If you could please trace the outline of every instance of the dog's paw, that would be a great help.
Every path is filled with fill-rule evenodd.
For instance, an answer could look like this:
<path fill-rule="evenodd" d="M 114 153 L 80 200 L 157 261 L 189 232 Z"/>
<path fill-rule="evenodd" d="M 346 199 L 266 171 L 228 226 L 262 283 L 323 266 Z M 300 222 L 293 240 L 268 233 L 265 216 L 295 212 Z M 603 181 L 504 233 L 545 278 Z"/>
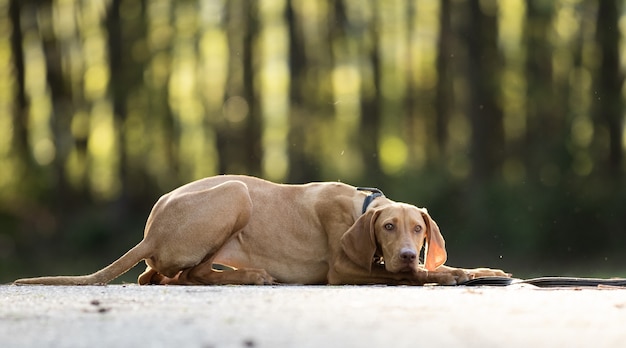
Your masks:
<path fill-rule="evenodd" d="M 271 276 L 268 272 L 262 269 L 249 269 L 241 270 L 241 269 L 237 272 L 245 272 L 245 277 L 247 280 L 246 284 L 257 285 L 267 285 L 278 284 L 275 278 Z"/>
<path fill-rule="evenodd" d="M 472 269 L 464 270 L 470 275 L 471 279 L 481 277 L 497 276 L 498 277 L 511 277 L 511 274 L 503 271 L 499 269 L 481 268 L 474 268 L 476 269 Z"/>
<path fill-rule="evenodd" d="M 455 281 L 454 284 L 450 284 L 452 285 L 456 285 L 467 281 L 471 278 L 471 276 L 466 270 L 460 269 L 456 269 L 451 271 L 452 276 L 453 276 Z"/>
<path fill-rule="evenodd" d="M 435 283 L 441 285 L 452 286 L 463 283 L 469 280 L 471 276 L 466 270 L 460 269 L 449 269 L 449 270 L 438 272 L 428 272 L 428 279 L 425 283 Z"/>

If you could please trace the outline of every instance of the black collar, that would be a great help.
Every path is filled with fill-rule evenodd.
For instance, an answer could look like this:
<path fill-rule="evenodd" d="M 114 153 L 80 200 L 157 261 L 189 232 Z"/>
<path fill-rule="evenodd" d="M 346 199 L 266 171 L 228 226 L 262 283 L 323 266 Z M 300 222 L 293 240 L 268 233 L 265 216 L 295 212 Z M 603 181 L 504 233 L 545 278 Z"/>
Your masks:
<path fill-rule="evenodd" d="M 366 197 L 363 204 L 362 211 L 362 215 L 367 209 L 367 208 L 375 198 L 380 197 L 384 197 L 384 196 L 383 192 L 379 189 L 376 188 L 360 187 L 355 188 L 359 191 L 368 191 L 372 193 Z"/>

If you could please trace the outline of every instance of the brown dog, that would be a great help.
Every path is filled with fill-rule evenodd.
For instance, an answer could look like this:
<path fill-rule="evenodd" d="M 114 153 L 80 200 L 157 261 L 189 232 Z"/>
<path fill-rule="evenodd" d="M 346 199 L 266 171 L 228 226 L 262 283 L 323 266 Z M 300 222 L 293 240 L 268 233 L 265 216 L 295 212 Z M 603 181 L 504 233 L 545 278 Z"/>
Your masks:
<path fill-rule="evenodd" d="M 444 240 L 438 227 L 425 209 L 387 199 L 380 193 L 366 193 L 343 183 L 313 183 L 302 185 L 283 185 L 248 176 L 216 176 L 189 183 L 161 197 L 154 206 L 146 224 L 143 240 L 124 255 L 107 267 L 90 275 L 30 278 L 16 280 L 15 284 L 40 284 L 71 285 L 108 283 L 145 259 L 148 268 L 139 277 L 138 284 L 270 284 L 274 282 L 304 284 L 407 284 L 422 285 L 426 283 L 453 285 L 477 276 L 508 276 L 505 272 L 485 268 L 466 270 L 442 266 L 447 258 Z M 421 265 L 418 258 L 425 241 L 425 263 Z M 214 269 L 215 263 L 232 266 L 226 270 Z"/>

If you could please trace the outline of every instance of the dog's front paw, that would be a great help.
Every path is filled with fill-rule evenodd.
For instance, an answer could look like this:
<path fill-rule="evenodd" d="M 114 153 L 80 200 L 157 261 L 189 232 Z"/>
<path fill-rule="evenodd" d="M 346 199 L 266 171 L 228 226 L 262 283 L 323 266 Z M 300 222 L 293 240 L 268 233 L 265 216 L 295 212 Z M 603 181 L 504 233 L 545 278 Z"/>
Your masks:
<path fill-rule="evenodd" d="M 455 280 L 455 283 L 450 285 L 455 285 L 468 281 L 471 277 L 471 276 L 466 270 L 460 269 L 456 269 L 451 271 L 451 273 Z"/>
<path fill-rule="evenodd" d="M 466 270 L 472 279 L 474 278 L 483 277 L 495 276 L 500 277 L 511 277 L 511 274 L 503 271 L 499 269 L 481 268 L 474 268 L 476 269 L 472 269 Z"/>
<path fill-rule="evenodd" d="M 429 272 L 428 275 L 429 281 L 426 283 L 435 283 L 441 285 L 452 286 L 463 283 L 469 280 L 471 276 L 465 270 L 461 269 L 451 269 L 446 271 L 438 272 Z"/>

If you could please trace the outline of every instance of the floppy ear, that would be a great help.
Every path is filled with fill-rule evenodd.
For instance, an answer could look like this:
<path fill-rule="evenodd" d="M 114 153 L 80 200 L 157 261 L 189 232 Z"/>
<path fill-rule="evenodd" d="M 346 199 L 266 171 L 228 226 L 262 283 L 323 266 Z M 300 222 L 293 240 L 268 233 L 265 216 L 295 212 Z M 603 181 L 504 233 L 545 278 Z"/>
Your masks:
<path fill-rule="evenodd" d="M 374 222 L 380 213 L 372 208 L 358 218 L 355 222 L 343 235 L 340 240 L 342 249 L 351 261 L 371 272 L 372 263 L 376 249 L 376 243 L 374 227 Z"/>
<path fill-rule="evenodd" d="M 426 209 L 421 209 L 422 215 L 427 225 L 425 251 L 425 268 L 430 271 L 433 271 L 440 266 L 444 264 L 447 259 L 447 253 L 445 247 L 445 241 L 438 226 L 428 213 Z"/>

